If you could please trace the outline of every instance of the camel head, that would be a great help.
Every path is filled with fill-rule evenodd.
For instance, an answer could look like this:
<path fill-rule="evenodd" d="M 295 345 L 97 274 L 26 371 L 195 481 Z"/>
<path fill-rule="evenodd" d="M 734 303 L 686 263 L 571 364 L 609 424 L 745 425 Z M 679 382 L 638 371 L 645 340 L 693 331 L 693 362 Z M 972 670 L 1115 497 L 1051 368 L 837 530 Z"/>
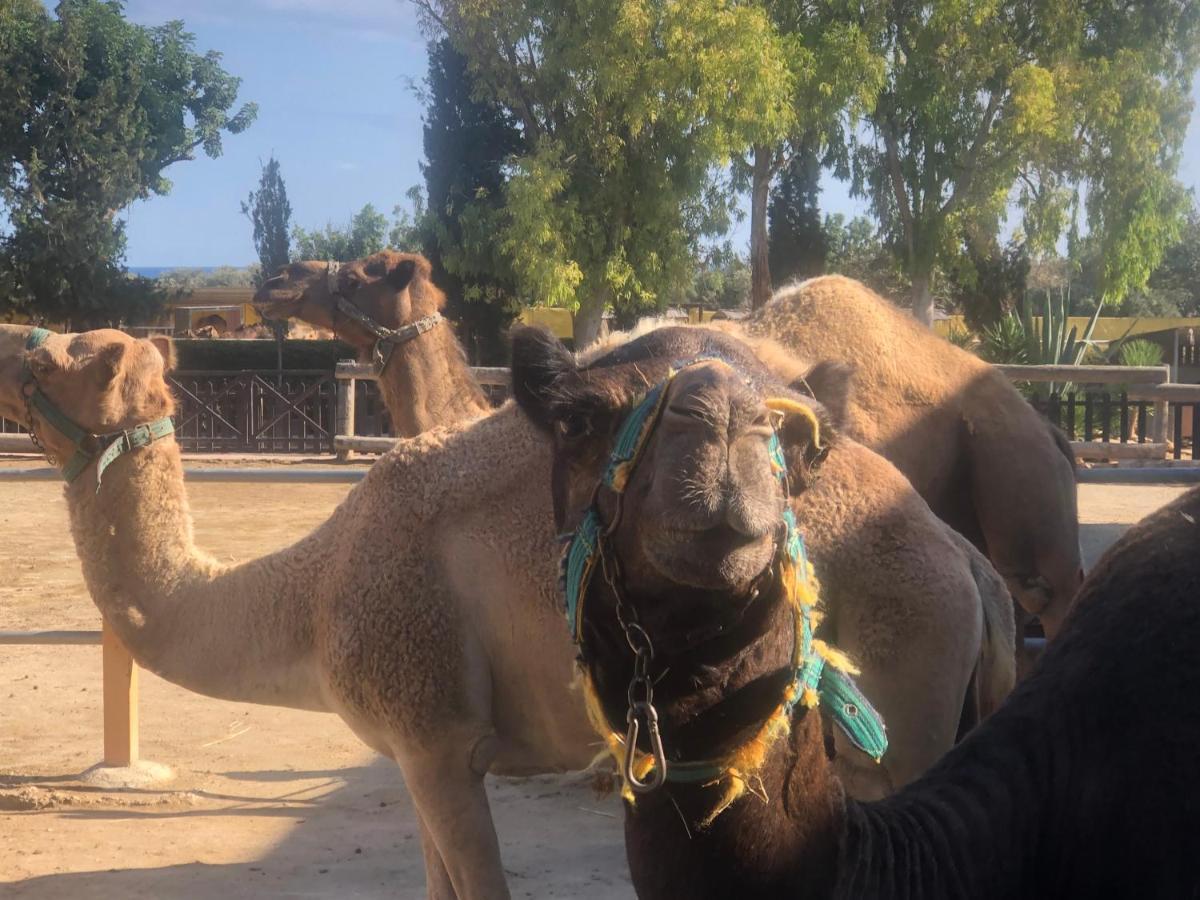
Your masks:
<path fill-rule="evenodd" d="M 364 358 L 376 347 L 380 336 L 365 323 L 372 322 L 385 329 L 394 331 L 436 315 L 445 303 L 445 295 L 432 283 L 430 262 L 421 255 L 384 250 L 367 257 L 349 262 L 304 261 L 291 263 L 261 286 L 252 300 L 259 312 L 270 319 L 295 318 L 332 331 L 357 349 Z"/>
<path fill-rule="evenodd" d="M 76 452 L 76 445 L 52 422 L 37 404 L 26 402 L 37 391 L 70 421 L 92 436 L 114 434 L 170 415 L 175 405 L 164 376 L 174 363 L 174 347 L 169 337 L 136 339 L 118 331 L 105 329 L 75 334 L 50 334 L 34 349 L 27 349 L 34 327 L 0 324 L 0 416 L 27 426 L 32 421 L 34 432 L 51 456 L 66 461 Z"/>
<path fill-rule="evenodd" d="M 575 530 L 593 508 L 619 561 L 623 579 L 648 605 L 638 611 L 647 627 L 664 631 L 683 623 L 735 612 L 731 597 L 747 602 L 770 571 L 779 549 L 787 486 L 795 498 L 812 478 L 836 430 L 826 407 L 777 381 L 746 346 L 730 335 L 706 329 L 660 328 L 582 366 L 547 331 L 519 329 L 513 338 L 513 381 L 515 398 L 532 421 L 554 437 L 552 488 L 557 526 L 563 532 Z M 630 421 L 641 414 L 650 422 L 626 482 L 616 486 L 610 475 L 614 447 L 630 433 Z M 775 437 L 783 447 L 789 477 L 783 481 L 770 451 Z"/>

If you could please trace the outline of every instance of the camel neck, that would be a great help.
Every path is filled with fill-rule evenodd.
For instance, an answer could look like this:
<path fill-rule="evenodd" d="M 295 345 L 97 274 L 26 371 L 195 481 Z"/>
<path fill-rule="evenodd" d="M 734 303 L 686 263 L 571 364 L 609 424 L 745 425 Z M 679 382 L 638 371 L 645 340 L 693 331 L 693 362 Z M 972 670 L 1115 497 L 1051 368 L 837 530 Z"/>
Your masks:
<path fill-rule="evenodd" d="M 66 488 L 74 538 L 89 590 L 106 619 L 140 664 L 164 678 L 196 692 L 227 699 L 311 709 L 325 709 L 313 662 L 312 611 L 299 585 L 294 563 L 301 558 L 308 567 L 323 548 L 307 543 L 235 567 L 224 566 L 195 548 L 178 445 L 169 438 L 117 460 L 106 472 L 99 493 L 90 472 Z"/>
<path fill-rule="evenodd" d="M 841 788 L 827 758 L 820 716 L 799 709 L 791 733 L 775 742 L 746 793 L 706 827 L 702 824 L 722 799 L 723 785 L 674 783 L 638 797 L 627 811 L 627 847 L 635 885 L 641 898 L 695 897 L 700 898 L 774 896 L 772 888 L 788 882 L 797 865 L 812 875 L 787 896 L 820 897 L 831 891 L 844 812 Z M 677 655 L 656 658 L 655 698 L 670 772 L 670 760 L 712 759 L 742 745 L 776 708 L 790 679 L 793 627 L 790 608 L 778 599 L 753 602 L 738 621 L 718 636 Z M 624 722 L 625 686 L 632 668 L 608 598 L 599 591 L 584 629 L 585 649 L 600 700 L 611 723 Z"/>
<path fill-rule="evenodd" d="M 396 347 L 380 378 L 380 387 L 398 437 L 412 437 L 432 428 L 456 424 L 485 414 L 491 409 L 481 388 L 471 372 L 463 352 L 448 322 L 444 321 L 431 330 Z"/>

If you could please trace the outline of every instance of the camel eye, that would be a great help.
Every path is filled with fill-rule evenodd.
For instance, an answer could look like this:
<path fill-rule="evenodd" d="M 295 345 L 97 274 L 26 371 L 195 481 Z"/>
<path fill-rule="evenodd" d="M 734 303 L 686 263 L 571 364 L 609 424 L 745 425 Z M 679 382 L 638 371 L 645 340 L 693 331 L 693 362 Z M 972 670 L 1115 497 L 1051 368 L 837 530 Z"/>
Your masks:
<path fill-rule="evenodd" d="M 592 433 L 591 421 L 583 415 L 573 414 L 558 420 L 557 425 L 558 434 L 561 439 L 569 441 L 581 439 Z"/>

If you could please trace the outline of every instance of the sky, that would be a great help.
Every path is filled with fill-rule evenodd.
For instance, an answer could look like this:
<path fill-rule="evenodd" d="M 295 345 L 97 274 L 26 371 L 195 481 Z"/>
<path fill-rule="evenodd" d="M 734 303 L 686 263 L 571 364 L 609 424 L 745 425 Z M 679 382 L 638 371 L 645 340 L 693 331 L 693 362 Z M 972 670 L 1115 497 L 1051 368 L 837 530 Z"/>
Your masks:
<path fill-rule="evenodd" d="M 425 42 L 412 5 L 404 0 L 129 0 L 126 15 L 141 24 L 158 24 L 178 17 L 195 34 L 197 51 L 219 50 L 226 70 L 243 79 L 239 100 L 258 103 L 259 118 L 245 133 L 225 137 L 224 154 L 215 161 L 204 156 L 171 167 L 165 173 L 175 186 L 168 195 L 137 202 L 127 211 L 128 265 L 132 267 L 244 265 L 257 261 L 249 223 L 239 205 L 258 184 L 261 164 L 273 154 L 279 159 L 293 211 L 293 223 L 308 229 L 345 221 L 368 201 L 389 216 L 410 186 L 423 183 L 419 166 L 422 156 L 422 105 L 412 87 L 422 82 L 426 68 Z M 865 203 L 849 196 L 847 186 L 827 175 L 823 183 L 822 212 L 852 215 L 865 212 Z M 1188 131 L 1180 180 L 1200 193 L 1200 112 Z M 739 248 L 748 244 L 748 221 L 742 221 L 730 235 Z M 1200 75 L 1193 84 L 1193 97 L 1200 108 Z"/>

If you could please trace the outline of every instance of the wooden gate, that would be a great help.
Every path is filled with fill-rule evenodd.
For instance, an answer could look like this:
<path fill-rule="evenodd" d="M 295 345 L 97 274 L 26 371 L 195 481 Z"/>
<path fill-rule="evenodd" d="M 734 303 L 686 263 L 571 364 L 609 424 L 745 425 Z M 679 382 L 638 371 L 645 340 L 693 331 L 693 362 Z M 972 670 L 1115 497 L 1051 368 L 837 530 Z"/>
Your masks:
<path fill-rule="evenodd" d="M 330 372 L 301 370 L 281 372 L 174 372 L 168 378 L 178 404 L 175 417 L 177 438 L 183 450 L 192 452 L 257 453 L 327 453 L 332 451 L 336 395 L 335 380 Z"/>

